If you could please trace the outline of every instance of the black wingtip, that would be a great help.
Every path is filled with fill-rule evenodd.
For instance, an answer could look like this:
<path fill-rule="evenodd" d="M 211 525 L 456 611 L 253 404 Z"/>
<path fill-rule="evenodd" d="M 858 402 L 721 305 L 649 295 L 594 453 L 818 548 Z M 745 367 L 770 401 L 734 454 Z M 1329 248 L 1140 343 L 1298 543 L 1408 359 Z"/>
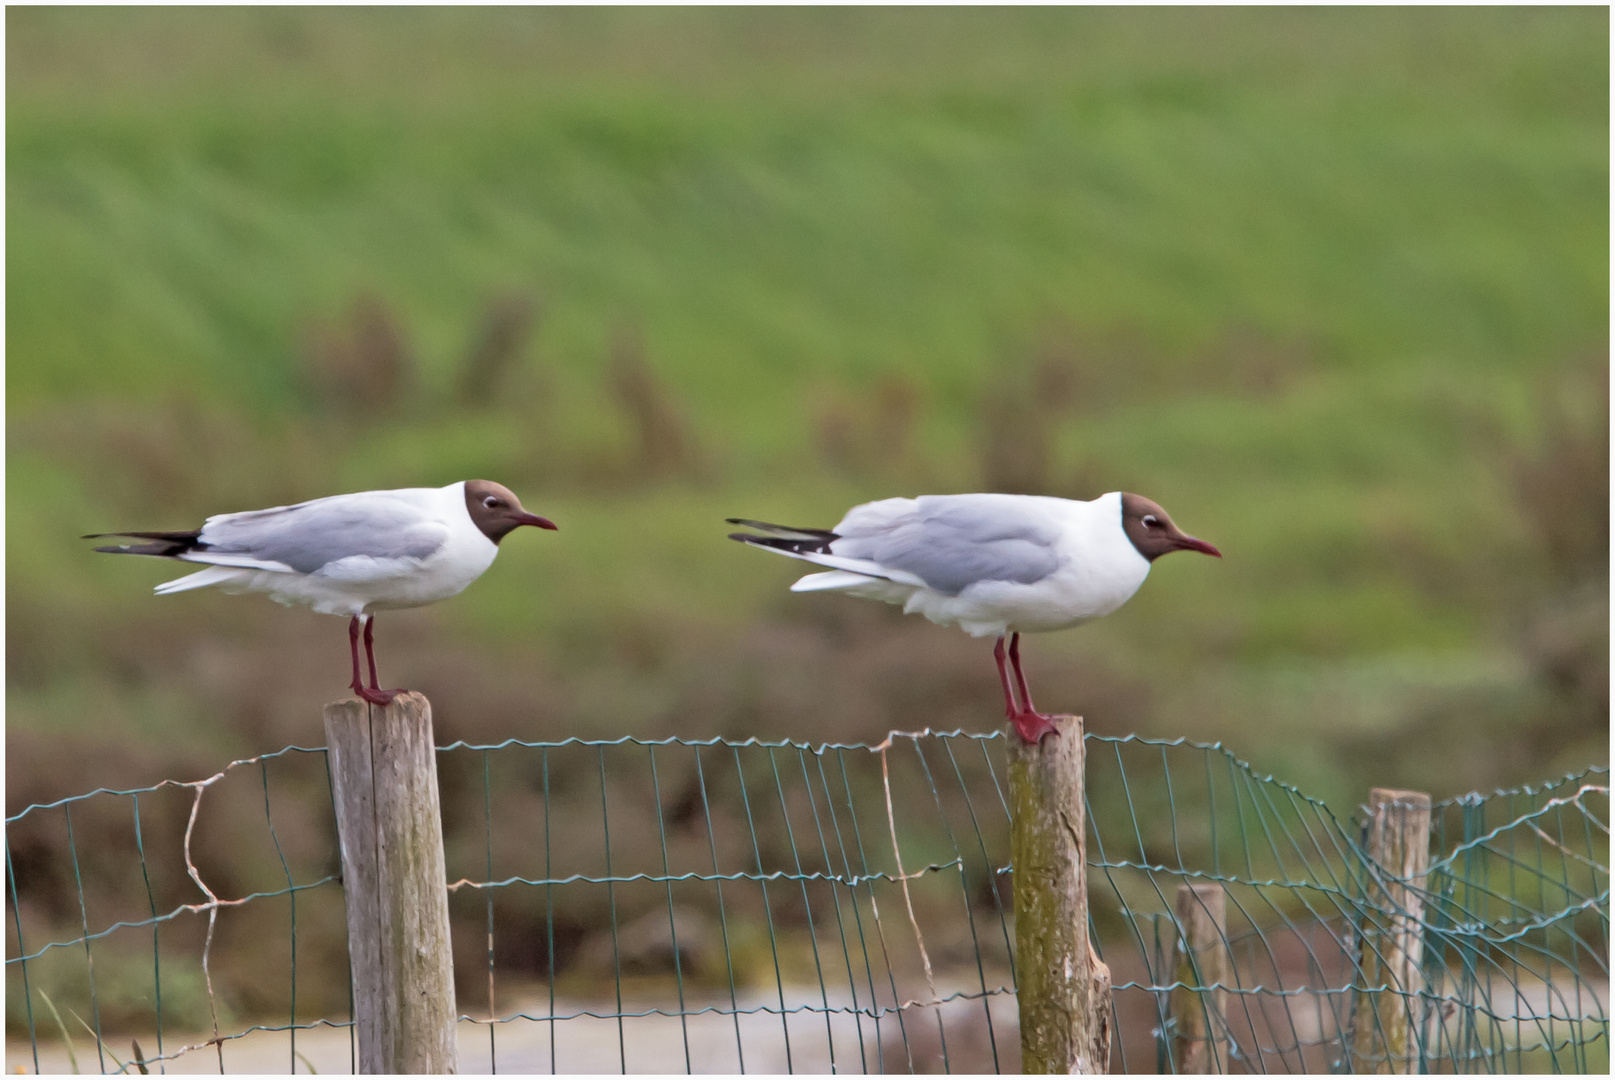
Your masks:
<path fill-rule="evenodd" d="M 766 536 L 744 533 L 731 533 L 728 537 L 733 540 L 764 549 L 799 555 L 811 553 L 829 554 L 830 550 L 830 540 L 824 540 Z"/>
<path fill-rule="evenodd" d="M 120 545 L 98 546 L 92 550 L 98 552 L 120 554 L 145 555 L 161 557 L 175 557 L 187 550 L 184 546 L 166 542 L 154 542 L 154 543 L 135 545 Z"/>
<path fill-rule="evenodd" d="M 207 545 L 199 541 L 200 529 L 184 532 L 127 532 L 100 534 L 87 534 L 80 538 L 91 539 L 113 537 L 141 539 L 154 541 L 146 544 L 101 546 L 93 549 L 98 552 L 121 554 L 149 555 L 163 557 L 175 557 L 193 550 L 204 549 Z"/>

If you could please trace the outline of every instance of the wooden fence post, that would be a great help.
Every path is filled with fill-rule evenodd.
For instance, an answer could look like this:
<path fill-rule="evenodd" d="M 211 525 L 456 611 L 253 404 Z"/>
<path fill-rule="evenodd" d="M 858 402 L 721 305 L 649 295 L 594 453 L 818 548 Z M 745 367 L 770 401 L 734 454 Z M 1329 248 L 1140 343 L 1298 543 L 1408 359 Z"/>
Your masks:
<path fill-rule="evenodd" d="M 1032 747 L 1011 733 L 1008 748 L 1018 998 L 1023 1073 L 1100 1073 L 1108 1071 L 1111 1044 L 1110 972 L 1092 949 L 1089 936 L 1085 857 L 1083 724 L 1080 717 L 1057 717 L 1059 731 Z"/>
<path fill-rule="evenodd" d="M 1171 970 L 1175 986 L 1170 995 L 1170 1029 L 1173 1067 L 1178 1074 L 1222 1073 L 1227 1071 L 1223 986 L 1229 985 L 1231 965 L 1226 938 L 1225 894 L 1221 883 L 1180 884 L 1176 898 L 1176 918 L 1178 930 Z"/>
<path fill-rule="evenodd" d="M 351 698 L 326 705 L 324 715 L 340 843 L 360 1073 L 456 1073 L 456 1019 L 445 868 L 431 713 L 426 697 L 406 691 L 383 709 Z"/>
<path fill-rule="evenodd" d="M 1417 997 L 1425 988 L 1422 966 L 1424 893 L 1429 857 L 1431 798 L 1422 792 L 1377 788 L 1370 791 L 1369 880 L 1365 899 L 1370 907 L 1360 945 L 1359 970 L 1364 987 L 1385 986 L 1385 991 L 1357 994 L 1353 1020 L 1354 1071 L 1385 1073 L 1417 1073 L 1421 1067 L 1413 1036 L 1418 1026 Z"/>

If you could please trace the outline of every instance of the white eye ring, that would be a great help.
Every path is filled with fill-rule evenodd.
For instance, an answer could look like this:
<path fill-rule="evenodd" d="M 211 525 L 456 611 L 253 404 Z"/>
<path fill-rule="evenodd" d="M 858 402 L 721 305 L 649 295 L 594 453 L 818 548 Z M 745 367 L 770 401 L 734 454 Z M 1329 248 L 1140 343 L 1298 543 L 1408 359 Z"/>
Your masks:
<path fill-rule="evenodd" d="M 500 505 L 500 500 L 496 497 L 490 495 L 483 500 L 484 507 L 493 508 Z"/>
<path fill-rule="evenodd" d="M 1146 527 L 1154 527 L 1159 525 L 1159 521 L 1155 515 L 1144 515 L 1141 520 Z"/>

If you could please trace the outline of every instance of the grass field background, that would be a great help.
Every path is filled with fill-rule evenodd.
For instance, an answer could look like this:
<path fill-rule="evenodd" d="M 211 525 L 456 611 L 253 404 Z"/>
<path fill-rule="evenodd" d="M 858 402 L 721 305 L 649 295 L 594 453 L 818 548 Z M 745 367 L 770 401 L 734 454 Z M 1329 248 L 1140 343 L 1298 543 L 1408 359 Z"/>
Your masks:
<path fill-rule="evenodd" d="M 1608 13 L 1603 10 L 129 10 L 32 8 L 7 11 L 7 806 L 212 772 L 230 757 L 320 740 L 319 706 L 344 694 L 348 661 L 342 623 L 253 598 L 149 595 L 168 567 L 90 554 L 86 531 L 194 527 L 204 515 L 358 489 L 496 478 L 562 531 L 511 536 L 492 571 L 454 601 L 377 621 L 383 679 L 430 695 L 442 739 L 686 734 L 876 741 L 890 728 L 987 728 L 1001 719 L 988 646 L 867 602 L 788 594 L 794 568 L 724 540 L 728 515 L 828 526 L 856 501 L 931 491 L 1143 492 L 1228 557 L 1165 559 L 1126 609 L 1094 626 L 1026 644 L 1040 706 L 1085 714 L 1092 730 L 1213 739 L 1347 812 L 1372 783 L 1451 793 L 1546 778 L 1608 757 Z"/>

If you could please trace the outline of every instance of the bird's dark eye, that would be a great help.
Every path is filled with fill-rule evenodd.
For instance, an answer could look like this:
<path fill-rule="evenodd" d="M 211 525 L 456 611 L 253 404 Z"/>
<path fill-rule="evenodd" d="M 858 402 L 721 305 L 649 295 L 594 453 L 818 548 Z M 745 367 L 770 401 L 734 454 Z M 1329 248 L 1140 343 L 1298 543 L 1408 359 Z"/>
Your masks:
<path fill-rule="evenodd" d="M 1157 517 L 1153 515 L 1145 515 L 1142 519 L 1142 523 L 1149 528 L 1159 527 L 1160 523 Z"/>
<path fill-rule="evenodd" d="M 500 499 L 494 496 L 488 496 L 483 501 L 486 508 L 495 508 L 503 505 Z"/>

